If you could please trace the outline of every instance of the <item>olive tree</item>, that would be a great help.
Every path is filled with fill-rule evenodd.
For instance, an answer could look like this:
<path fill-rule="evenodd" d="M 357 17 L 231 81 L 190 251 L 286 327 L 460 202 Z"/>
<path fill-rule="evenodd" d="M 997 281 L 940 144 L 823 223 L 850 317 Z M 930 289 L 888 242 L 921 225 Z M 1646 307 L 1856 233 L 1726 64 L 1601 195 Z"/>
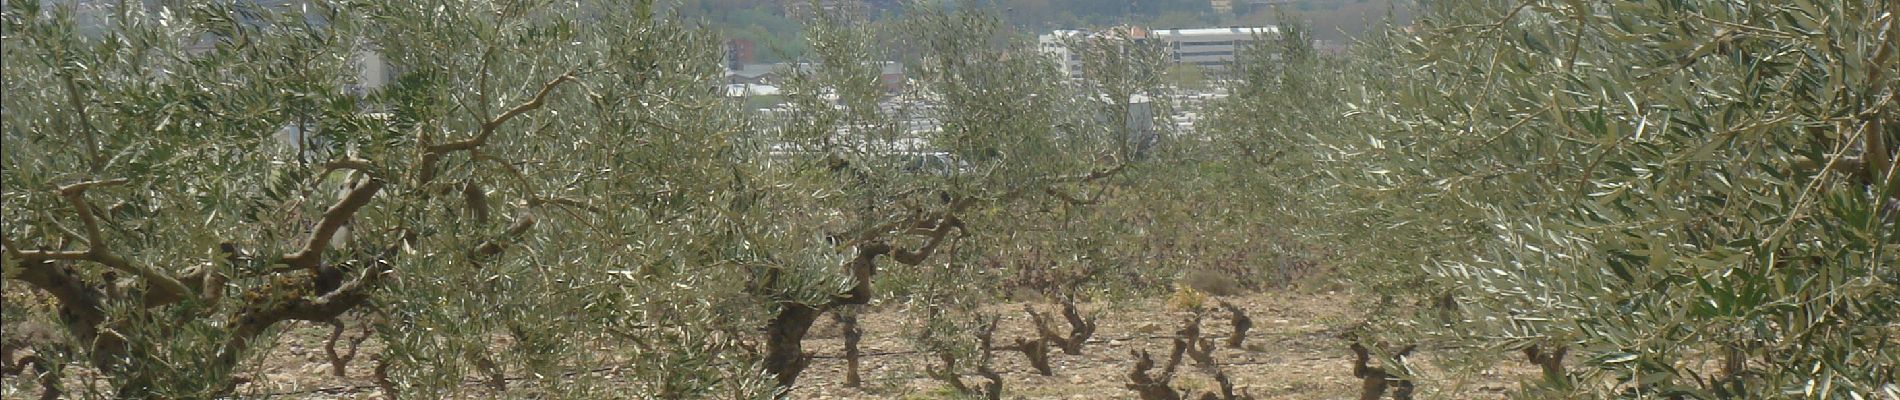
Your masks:
<path fill-rule="evenodd" d="M 1127 168 L 1126 139 L 1095 112 L 1106 104 L 1065 84 L 1050 61 L 1038 56 L 1035 46 L 1007 32 L 997 17 L 984 9 L 945 10 L 937 4 L 917 4 L 896 36 L 917 53 L 906 58 L 914 85 L 897 94 L 888 94 L 878 79 L 880 57 L 869 43 L 870 32 L 822 20 L 808 33 L 814 66 L 794 72 L 786 85 L 788 106 L 761 138 L 773 147 L 774 173 L 783 176 L 797 206 L 773 206 L 787 211 L 788 231 L 825 244 L 835 262 L 768 265 L 755 274 L 759 291 L 772 294 L 774 314 L 767 326 L 764 364 L 785 388 L 793 385 L 806 362 L 801 339 L 820 314 L 873 302 L 880 287 L 942 302 L 955 298 L 982 302 L 981 294 L 959 289 L 980 280 L 976 265 L 984 236 L 1001 237 L 1005 220 L 1028 214 L 1037 201 L 1085 201 L 1079 188 L 1100 184 Z M 877 283 L 879 264 L 886 261 L 907 267 L 906 288 Z M 797 260 L 826 260 L 815 255 Z"/>
<path fill-rule="evenodd" d="M 105 10 L 12 1 L 5 12 L 5 280 L 52 297 L 70 348 L 111 380 L 110 397 L 209 397 L 233 393 L 241 370 L 293 321 L 369 324 L 384 348 L 375 371 L 385 389 L 431 397 L 460 391 L 465 376 L 479 376 L 500 390 L 513 376 L 534 375 L 542 396 L 599 397 L 598 387 L 566 371 L 625 361 L 650 394 L 670 398 L 719 392 L 770 394 L 769 385 L 719 331 L 720 291 L 740 293 L 745 279 L 697 267 L 732 260 L 730 236 L 705 234 L 726 220 L 709 205 L 724 204 L 736 169 L 746 165 L 730 135 L 746 128 L 736 106 L 710 90 L 720 73 L 712 37 L 654 13 L 651 2 L 311 2 L 276 8 L 249 3 L 127 4 Z M 368 88 L 360 67 L 369 53 L 386 57 L 392 71 L 388 87 Z"/>
<path fill-rule="evenodd" d="M 1895 354 L 1887 345 L 1896 298 L 1894 151 L 1895 24 L 1892 2 L 1748 4 L 1697 1 L 1585 2 L 1425 2 L 1419 24 L 1373 38 L 1340 63 L 1348 73 L 1306 72 L 1251 77 L 1247 83 L 1286 90 L 1237 94 L 1229 112 L 1270 104 L 1289 107 L 1278 117 L 1232 114 L 1240 142 L 1288 149 L 1289 161 L 1312 167 L 1269 171 L 1269 178 L 1318 183 L 1294 187 L 1320 222 L 1335 217 L 1330 234 L 1358 251 L 1349 260 L 1366 264 L 1358 279 L 1421 285 L 1380 285 L 1382 297 L 1417 300 L 1392 303 L 1391 340 L 1437 340 L 1455 348 L 1520 352 L 1544 371 L 1544 378 L 1523 396 L 1582 395 L 1638 397 L 1765 398 L 1780 396 L 1873 397 L 1892 379 Z M 1489 362 L 1498 353 L 1468 350 L 1449 359 Z M 1262 118 L 1284 118 L 1255 128 L 1238 127 Z M 1328 87 L 1298 90 L 1301 82 L 1330 82 Z M 1286 101 L 1295 96 L 1322 96 L 1323 101 Z"/>

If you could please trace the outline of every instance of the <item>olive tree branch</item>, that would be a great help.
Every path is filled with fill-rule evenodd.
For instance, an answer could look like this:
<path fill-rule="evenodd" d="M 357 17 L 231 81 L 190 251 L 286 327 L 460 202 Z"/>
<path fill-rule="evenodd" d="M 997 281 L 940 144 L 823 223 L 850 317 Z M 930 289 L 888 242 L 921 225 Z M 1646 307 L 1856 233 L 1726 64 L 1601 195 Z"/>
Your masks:
<path fill-rule="evenodd" d="M 315 298 L 296 297 L 285 299 L 261 298 L 246 305 L 244 310 L 232 317 L 233 330 L 231 336 L 220 349 L 215 361 L 224 366 L 235 365 L 240 354 L 249 348 L 252 339 L 277 323 L 288 320 L 297 320 L 317 322 L 331 321 L 368 300 L 370 291 L 380 279 L 390 272 L 389 260 L 406 244 L 415 238 L 414 231 L 405 231 L 378 255 L 369 261 L 369 266 L 332 290 Z"/>
<path fill-rule="evenodd" d="M 1867 154 L 1864 158 L 1870 162 L 1867 166 L 1870 175 L 1877 176 L 1882 174 L 1881 170 L 1886 170 L 1884 182 L 1888 196 L 1900 196 L 1900 183 L 1894 182 L 1892 169 L 1890 163 L 1900 164 L 1889 159 L 1889 144 L 1881 126 L 1879 117 L 1894 99 L 1896 88 L 1890 88 L 1887 94 L 1873 106 L 1863 111 L 1861 115 L 1865 120 L 1860 128 L 1864 141 L 1864 150 Z M 1892 66 L 1888 62 L 1900 44 L 1900 18 L 1890 13 L 1880 17 L 1886 20 L 1887 24 L 1878 36 L 1881 44 L 1869 65 L 1876 66 L 1868 69 L 1866 80 L 1867 84 L 1876 84 L 1881 81 L 1888 69 L 1880 66 Z"/>
<path fill-rule="evenodd" d="M 928 231 L 926 241 L 923 245 L 914 250 L 906 249 L 895 249 L 891 255 L 892 259 L 906 265 L 917 266 L 932 256 L 951 230 L 963 231 L 964 225 L 960 220 L 953 216 L 945 216 L 935 222 L 935 228 Z"/>
<path fill-rule="evenodd" d="M 59 194 L 69 202 L 81 221 L 87 241 L 87 247 L 83 259 L 101 264 L 111 268 L 138 276 L 151 282 L 158 290 L 152 299 L 154 303 L 163 304 L 189 296 L 193 292 L 175 278 L 163 272 L 146 265 L 135 265 L 109 248 L 106 244 L 93 208 L 83 196 L 86 191 L 93 188 L 123 185 L 129 181 L 119 177 L 118 179 L 82 182 L 59 188 Z M 62 253 L 59 257 L 72 257 Z"/>
<path fill-rule="evenodd" d="M 470 150 L 478 148 L 484 144 L 501 125 L 523 114 L 544 107 L 547 96 L 556 88 L 575 78 L 575 71 L 570 71 L 545 83 L 530 100 L 506 111 L 492 119 L 483 123 L 475 137 L 465 140 L 429 146 L 427 152 L 438 153 L 444 153 L 461 150 Z"/>
<path fill-rule="evenodd" d="M 98 247 L 104 246 L 101 231 L 93 214 L 92 209 L 83 198 L 84 191 L 97 187 L 105 187 L 121 185 L 129 182 L 125 179 L 119 178 L 110 180 L 81 182 L 61 187 L 58 191 L 61 197 L 67 200 L 74 206 L 85 229 L 85 234 L 89 246 Z"/>
<path fill-rule="evenodd" d="M 293 268 L 314 270 L 320 263 L 322 253 L 327 250 L 332 238 L 343 225 L 359 210 L 370 202 L 373 198 L 385 185 L 384 181 L 378 178 L 371 178 L 355 187 L 323 213 L 323 218 L 299 251 L 283 256 L 283 262 Z"/>
<path fill-rule="evenodd" d="M 536 225 L 537 221 L 531 206 L 521 208 L 514 223 L 502 233 L 499 237 L 481 242 L 470 254 L 470 258 L 474 260 L 487 260 L 499 255 L 505 250 L 505 246 L 524 235 Z"/>
<path fill-rule="evenodd" d="M 576 70 L 569 71 L 545 83 L 530 100 L 506 111 L 499 115 L 483 123 L 475 136 L 468 139 L 448 143 L 434 144 L 426 128 L 418 132 L 419 161 L 417 170 L 419 183 L 424 184 L 431 182 L 436 175 L 435 168 L 445 154 L 456 151 L 474 151 L 483 146 L 501 125 L 523 114 L 543 107 L 548 95 L 561 84 L 572 81 L 576 76 Z"/>
<path fill-rule="evenodd" d="M 91 123 L 87 108 L 72 72 L 66 70 L 62 68 L 59 74 L 69 101 L 74 108 L 74 118 L 79 121 L 78 126 L 86 148 L 88 168 L 91 173 L 100 173 L 104 167 L 105 158 L 100 152 L 100 146 L 96 130 Z"/>

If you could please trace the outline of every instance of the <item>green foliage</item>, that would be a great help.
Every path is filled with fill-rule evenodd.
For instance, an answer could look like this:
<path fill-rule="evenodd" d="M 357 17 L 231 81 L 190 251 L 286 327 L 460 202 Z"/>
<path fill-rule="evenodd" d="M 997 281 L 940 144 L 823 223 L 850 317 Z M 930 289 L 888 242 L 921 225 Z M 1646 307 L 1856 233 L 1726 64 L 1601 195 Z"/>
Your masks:
<path fill-rule="evenodd" d="M 784 149 L 774 171 L 792 184 L 789 194 L 813 194 L 794 208 L 813 211 L 794 225 L 813 227 L 815 235 L 853 244 L 888 240 L 905 248 L 932 248 L 947 265 L 897 269 L 876 284 L 878 291 L 905 296 L 974 295 L 958 287 L 996 281 L 1001 275 L 983 273 L 988 255 L 1018 243 L 1019 221 L 1055 199 L 1047 194 L 1051 189 L 1074 190 L 1114 173 L 1126 158 L 1119 155 L 1125 141 L 1091 110 L 1105 106 L 1062 84 L 1054 67 L 1038 57 L 1012 57 L 1035 47 L 1006 32 L 998 17 L 986 10 L 930 11 L 913 12 L 898 37 L 919 52 L 906 62 L 921 84 L 896 97 L 888 97 L 877 79 L 878 65 L 864 61 L 882 59 L 868 40 L 877 36 L 866 27 L 816 23 L 808 35 L 818 68 L 791 76 L 785 86 L 790 112 L 767 124 L 764 141 L 779 143 Z M 942 242 L 910 234 L 919 216 L 954 216 L 964 227 Z M 880 101 L 901 100 L 892 107 L 880 107 Z M 928 121 L 933 128 L 916 129 L 919 121 Z M 834 264 L 813 266 L 828 272 Z"/>
<path fill-rule="evenodd" d="M 82 34 L 70 6 L 11 1 L 6 12 L 5 197 L 6 277 L 56 296 L 72 340 L 111 381 L 110 391 L 83 396 L 197 398 L 230 393 L 236 366 L 251 363 L 287 320 L 373 324 L 394 389 L 428 398 L 463 392 L 464 376 L 536 376 L 537 397 L 595 397 L 587 377 L 565 377 L 571 368 L 610 361 L 684 367 L 634 370 L 643 392 L 662 397 L 771 394 L 754 365 L 728 350 L 732 337 L 709 334 L 757 322 L 758 314 L 739 313 L 744 275 L 713 272 L 748 258 L 744 241 L 729 240 L 735 222 L 724 210 L 742 197 L 744 153 L 732 134 L 748 127 L 742 113 L 703 85 L 721 76 L 712 36 L 651 15 L 645 2 L 604 2 L 558 7 L 541 4 L 475 2 L 453 6 L 399 2 L 317 2 L 298 9 L 215 3 L 115 10 L 98 32 Z M 364 51 L 379 51 L 398 71 L 389 87 L 363 94 L 343 89 L 358 82 L 357 63 Z M 327 220 L 348 223 L 334 241 L 311 232 Z M 299 144 L 281 143 L 288 126 L 312 133 Z M 70 278 L 104 286 L 103 291 L 61 286 Z M 70 185 L 88 181 L 103 182 L 76 196 Z M 600 355 L 599 344 L 629 349 Z M 693 331 L 657 330 L 690 322 Z"/>
<path fill-rule="evenodd" d="M 1601 2 L 1429 2 L 1418 25 L 1368 40 L 1349 58 L 1273 63 L 1258 57 L 1222 113 L 1227 131 L 1242 149 L 1285 155 L 1261 178 L 1288 192 L 1282 205 L 1297 212 L 1306 237 L 1340 241 L 1356 280 L 1384 301 L 1371 331 L 1405 340 L 1448 341 L 1470 349 L 1512 350 L 1539 344 L 1570 348 L 1578 366 L 1559 379 L 1594 383 L 1550 388 L 1595 396 L 1638 397 L 1675 394 L 1700 398 L 1871 397 L 1892 379 L 1897 354 L 1886 345 L 1900 301 L 1892 267 L 1899 264 L 1893 172 L 1896 110 L 1888 102 L 1897 83 L 1892 2 L 1751 4 L 1693 1 Z"/>
<path fill-rule="evenodd" d="M 250 393 L 236 382 L 298 321 L 371 327 L 388 390 L 423 398 L 477 395 L 469 377 L 516 385 L 507 395 L 530 397 L 762 398 L 780 395 L 804 367 L 803 334 L 822 313 L 885 301 L 910 311 L 920 349 L 956 356 L 945 372 L 988 369 L 967 333 L 987 319 L 982 306 L 1010 296 L 1111 299 L 1166 291 L 1178 278 L 1255 289 L 1309 280 L 1314 270 L 1337 268 L 1373 311 L 1358 337 L 1459 351 L 1434 360 L 1472 370 L 1524 349 L 1573 354 L 1521 397 L 1872 398 L 1892 382 L 1900 356 L 1889 343 L 1900 314 L 1900 195 L 1895 192 L 1900 21 L 1892 2 L 1750 4 L 1696 0 L 1426 2 L 1419 24 L 1369 37 L 1348 55 L 1316 52 L 1305 18 L 1277 13 L 1280 35 L 1250 48 L 1199 136 L 1172 132 L 1169 89 L 1205 84 L 1196 69 L 1169 69 L 1160 49 L 1116 29 L 1075 44 L 1090 78 L 1070 82 L 1010 22 L 1022 16 L 960 3 L 921 3 L 885 25 L 823 20 L 806 27 L 802 56 L 815 63 L 788 71 L 780 109 L 765 115 L 720 94 L 719 34 L 680 20 L 724 6 L 711 1 L 672 8 L 640 2 L 334 1 L 287 9 L 244 2 L 117 8 L 10 2 L 4 13 L 4 168 L 0 168 L 8 329 L 19 315 L 57 317 L 60 345 L 35 346 L 48 359 L 91 367 L 108 387 L 71 389 L 88 398 L 198 398 Z M 883 60 L 902 60 L 913 83 L 893 94 L 879 78 Z M 390 84 L 370 89 L 360 69 L 372 53 L 390 61 Z M 616 382 L 574 370 L 623 365 Z M 780 20 L 753 34 L 787 38 Z M 730 18 L 766 19 L 756 6 Z"/>

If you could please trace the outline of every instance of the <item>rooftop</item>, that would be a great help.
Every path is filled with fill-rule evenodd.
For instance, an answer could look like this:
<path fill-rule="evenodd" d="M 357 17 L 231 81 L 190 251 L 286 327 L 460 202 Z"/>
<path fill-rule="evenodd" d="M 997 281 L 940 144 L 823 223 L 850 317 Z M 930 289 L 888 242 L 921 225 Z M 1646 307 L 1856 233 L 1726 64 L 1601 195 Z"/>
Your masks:
<path fill-rule="evenodd" d="M 1277 28 L 1272 26 L 1258 27 L 1237 27 L 1207 28 L 1194 28 L 1182 29 L 1178 28 L 1160 29 L 1151 30 L 1151 34 L 1155 36 L 1189 36 L 1212 35 L 1249 34 L 1271 34 L 1277 32 Z"/>
<path fill-rule="evenodd" d="M 1252 27 L 1231 26 L 1227 27 L 1146 29 L 1140 27 L 1126 26 L 1130 38 L 1140 39 L 1153 37 L 1157 38 L 1199 36 L 1234 35 L 1261 35 L 1277 33 L 1277 28 L 1272 26 Z M 1053 30 L 1050 34 L 1039 35 L 1045 41 L 1065 38 L 1101 35 L 1109 30 L 1095 31 L 1065 29 L 1063 30 Z"/>

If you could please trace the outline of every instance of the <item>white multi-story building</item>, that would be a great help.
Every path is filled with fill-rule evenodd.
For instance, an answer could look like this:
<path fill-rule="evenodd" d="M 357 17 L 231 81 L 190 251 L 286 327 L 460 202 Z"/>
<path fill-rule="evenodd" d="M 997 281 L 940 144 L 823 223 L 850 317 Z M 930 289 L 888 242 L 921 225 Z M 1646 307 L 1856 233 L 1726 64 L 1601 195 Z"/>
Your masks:
<path fill-rule="evenodd" d="M 860 0 L 785 0 L 783 4 L 785 16 L 800 20 L 808 20 L 820 16 L 836 18 L 841 22 L 853 23 L 866 21 L 870 14 L 870 8 L 866 1 Z"/>
<path fill-rule="evenodd" d="M 1149 32 L 1149 37 L 1162 43 L 1172 61 L 1176 63 L 1192 64 L 1214 72 L 1224 71 L 1233 65 L 1237 54 L 1242 51 L 1254 41 L 1266 39 L 1278 31 L 1273 27 L 1244 27 L 1177 29 L 1156 30 Z"/>
<path fill-rule="evenodd" d="M 1130 28 L 1129 39 L 1137 41 L 1156 41 L 1163 46 L 1167 58 L 1174 63 L 1195 65 L 1216 73 L 1223 72 L 1232 66 L 1236 59 L 1236 55 L 1254 41 L 1266 39 L 1278 32 L 1274 26 L 1260 27 L 1238 27 L 1146 30 Z M 1062 72 L 1072 78 L 1083 77 L 1080 56 L 1068 47 L 1075 40 L 1090 37 L 1090 32 L 1075 30 L 1058 30 L 1038 37 L 1043 52 L 1056 58 Z"/>
<path fill-rule="evenodd" d="M 1086 37 L 1086 32 L 1078 30 L 1056 30 L 1048 34 L 1039 35 L 1039 44 L 1042 52 L 1051 56 L 1057 60 L 1059 70 L 1066 76 L 1072 78 L 1079 78 L 1082 74 L 1079 55 L 1070 49 L 1070 43 L 1075 40 L 1080 40 Z"/>

